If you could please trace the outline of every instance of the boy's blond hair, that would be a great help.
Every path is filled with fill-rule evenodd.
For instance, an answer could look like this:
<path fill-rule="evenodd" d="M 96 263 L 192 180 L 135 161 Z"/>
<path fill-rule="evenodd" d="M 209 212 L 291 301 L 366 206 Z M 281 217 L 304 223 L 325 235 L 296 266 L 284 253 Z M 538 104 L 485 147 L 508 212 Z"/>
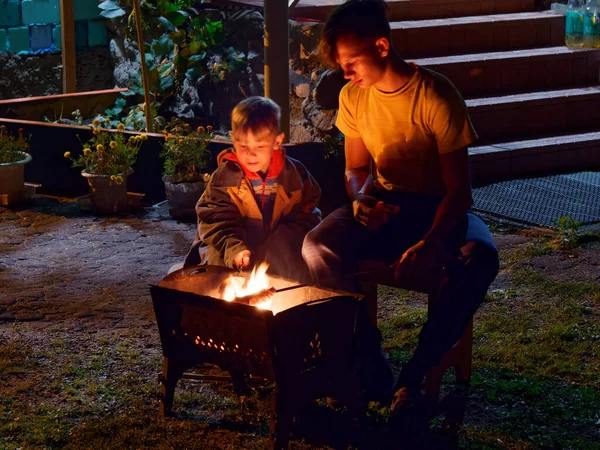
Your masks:
<path fill-rule="evenodd" d="M 232 110 L 231 117 L 232 132 L 246 134 L 250 131 L 254 136 L 260 137 L 268 133 L 279 134 L 281 113 L 280 107 L 271 99 L 259 96 L 253 96 L 242 101 Z"/>

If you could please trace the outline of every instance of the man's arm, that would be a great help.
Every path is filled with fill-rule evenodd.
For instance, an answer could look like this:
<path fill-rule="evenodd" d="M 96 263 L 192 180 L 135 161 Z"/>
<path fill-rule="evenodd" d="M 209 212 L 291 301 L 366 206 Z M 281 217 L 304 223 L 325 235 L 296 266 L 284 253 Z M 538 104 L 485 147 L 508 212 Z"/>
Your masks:
<path fill-rule="evenodd" d="M 371 166 L 372 158 L 361 137 L 357 138 L 345 137 L 344 143 L 346 166 L 345 175 L 346 189 L 351 200 L 356 200 L 359 194 L 367 194 L 371 189 L 373 180 L 371 173 Z"/>
<path fill-rule="evenodd" d="M 424 237 L 425 240 L 437 243 L 441 242 L 445 238 L 455 225 L 457 225 L 472 205 L 472 197 L 469 177 L 468 154 L 468 149 L 465 147 L 458 150 L 448 153 L 440 155 L 440 163 L 442 175 L 446 189 L 446 193 L 439 205 L 435 216 L 433 225 Z"/>
<path fill-rule="evenodd" d="M 464 216 L 472 204 L 471 190 L 469 181 L 468 154 L 467 147 L 455 151 L 440 155 L 440 161 L 446 192 L 437 209 L 433 224 L 422 240 L 407 250 L 395 264 L 395 278 L 399 279 L 408 275 L 416 275 L 428 272 L 437 261 L 439 263 L 441 243 L 451 230 Z"/>

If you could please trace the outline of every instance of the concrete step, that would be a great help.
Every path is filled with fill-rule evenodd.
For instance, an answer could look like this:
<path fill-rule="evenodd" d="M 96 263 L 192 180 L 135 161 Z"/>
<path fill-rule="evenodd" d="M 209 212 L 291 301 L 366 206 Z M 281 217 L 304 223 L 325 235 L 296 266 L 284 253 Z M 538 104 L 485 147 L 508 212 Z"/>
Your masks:
<path fill-rule="evenodd" d="M 504 140 L 560 133 L 574 132 L 578 130 L 588 130 L 600 127 L 600 85 L 591 87 L 575 88 L 560 90 L 536 92 L 496 97 L 471 99 L 466 101 L 473 124 L 480 138 L 477 144 L 491 143 Z"/>
<path fill-rule="evenodd" d="M 526 92 L 590 85 L 598 83 L 600 70 L 600 53 L 599 49 L 571 48 L 561 46 L 535 49 L 462 55 L 433 58 L 414 59 L 414 62 L 447 76 L 464 96 L 468 98 Z"/>
<path fill-rule="evenodd" d="M 389 10 L 389 21 L 409 20 L 436 19 L 454 17 L 534 11 L 534 0 L 386 0 Z M 290 13 L 290 17 L 307 18 L 324 21 L 335 8 L 346 1 L 344 0 L 301 0 L 298 4 Z M 244 0 L 235 2 L 242 4 Z"/>
<path fill-rule="evenodd" d="M 406 58 L 443 56 L 474 53 L 506 51 L 538 47 L 564 46 L 565 16 L 551 11 L 506 14 L 462 17 L 444 19 L 391 22 L 392 40 L 402 56 Z"/>
<path fill-rule="evenodd" d="M 478 186 L 504 180 L 533 176 L 541 176 L 546 174 L 584 170 L 600 170 L 600 132 L 596 131 L 587 133 L 573 134 L 536 139 L 499 143 L 492 145 L 473 147 L 469 149 L 469 160 L 473 185 Z"/>

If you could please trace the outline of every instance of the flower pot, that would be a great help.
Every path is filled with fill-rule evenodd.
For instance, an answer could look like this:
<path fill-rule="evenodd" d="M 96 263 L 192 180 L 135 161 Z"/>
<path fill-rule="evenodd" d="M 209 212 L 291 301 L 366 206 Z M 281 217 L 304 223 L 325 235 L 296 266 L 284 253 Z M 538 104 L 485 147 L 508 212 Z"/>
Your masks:
<path fill-rule="evenodd" d="M 0 163 L 0 195 L 7 198 L 6 204 L 17 202 L 25 198 L 24 175 L 24 166 L 32 160 L 31 154 L 21 152 L 23 156 L 22 160 L 16 162 L 6 163 Z"/>
<path fill-rule="evenodd" d="M 173 218 L 183 220 L 196 220 L 195 206 L 198 200 L 204 191 L 209 174 L 204 174 L 203 180 L 194 182 L 186 182 L 172 183 L 168 181 L 168 177 L 164 175 L 163 180 L 165 187 L 165 191 L 169 207 L 169 212 Z"/>
<path fill-rule="evenodd" d="M 81 171 L 81 175 L 87 179 L 89 187 L 90 197 L 90 203 L 92 212 L 102 214 L 108 214 L 122 212 L 126 211 L 128 203 L 127 194 L 127 178 L 133 171 L 131 168 L 127 173 L 119 175 L 123 178 L 123 182 L 119 184 L 111 180 L 109 175 L 92 174 L 85 171 Z"/>

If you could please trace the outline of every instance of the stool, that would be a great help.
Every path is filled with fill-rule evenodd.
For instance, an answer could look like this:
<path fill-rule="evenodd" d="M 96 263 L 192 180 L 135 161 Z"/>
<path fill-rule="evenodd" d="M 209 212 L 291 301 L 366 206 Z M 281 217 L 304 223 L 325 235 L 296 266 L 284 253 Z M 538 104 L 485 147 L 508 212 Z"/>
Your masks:
<path fill-rule="evenodd" d="M 443 412 L 447 412 L 449 425 L 456 426 L 462 424 L 469 382 L 471 377 L 472 365 L 472 346 L 473 324 L 471 320 L 463 335 L 457 344 L 446 353 L 439 365 L 431 368 L 426 374 L 424 386 L 425 395 L 431 407 L 432 417 L 436 417 Z M 441 271 L 437 270 L 424 276 L 395 280 L 391 270 L 386 271 L 383 263 L 376 261 L 360 261 L 359 266 L 359 272 L 364 273 L 359 278 L 367 299 L 370 317 L 375 325 L 377 321 L 377 285 L 383 285 L 428 294 L 428 315 L 435 307 L 435 301 L 441 287 L 445 281 L 445 274 Z M 454 368 L 456 375 L 456 383 L 465 389 L 460 398 L 449 395 L 440 400 L 441 379 L 448 368 Z"/>

